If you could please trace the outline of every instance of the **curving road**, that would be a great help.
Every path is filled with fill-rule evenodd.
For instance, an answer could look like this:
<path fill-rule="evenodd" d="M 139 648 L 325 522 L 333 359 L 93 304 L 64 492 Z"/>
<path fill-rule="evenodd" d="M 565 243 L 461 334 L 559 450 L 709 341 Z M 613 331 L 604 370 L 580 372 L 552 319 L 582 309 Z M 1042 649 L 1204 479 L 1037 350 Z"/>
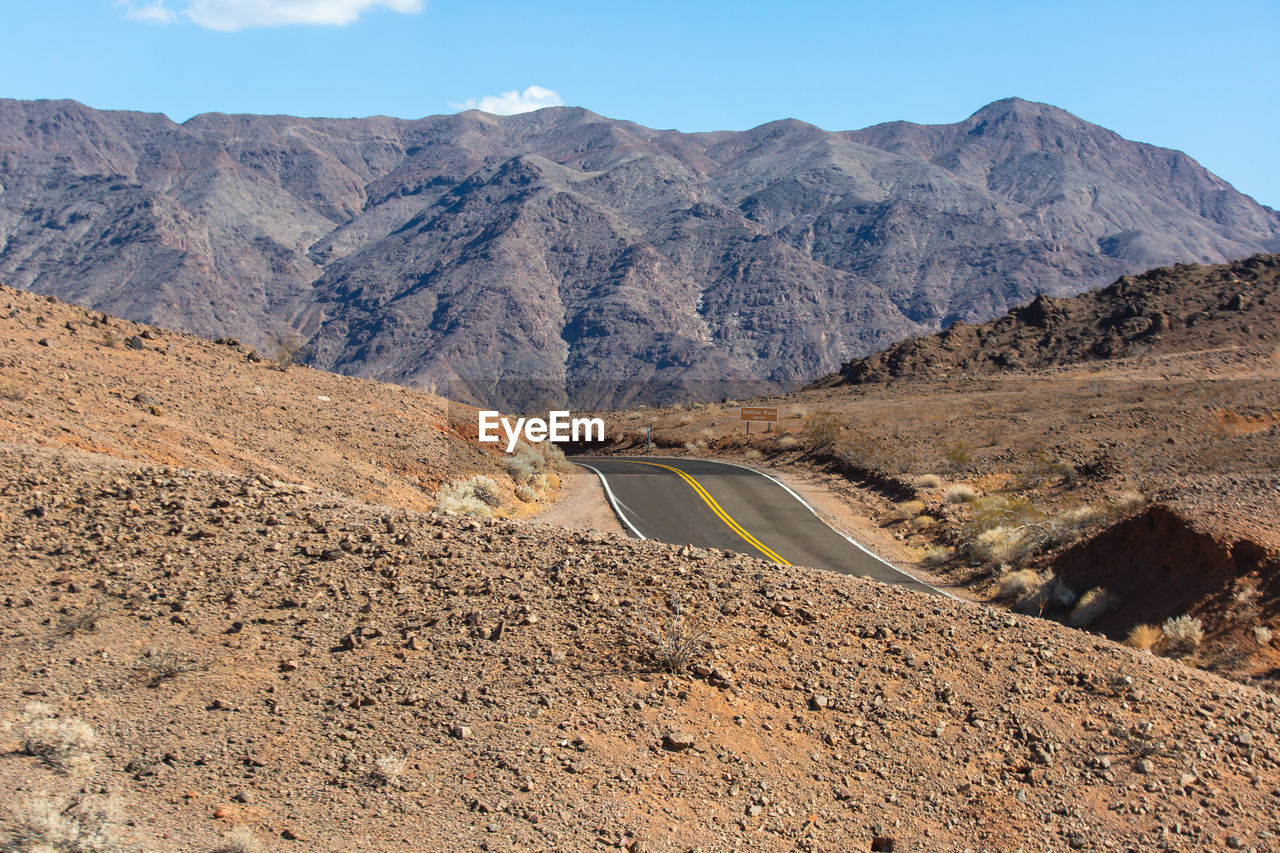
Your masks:
<path fill-rule="evenodd" d="M 752 469 L 727 463 L 691 459 L 611 457 L 570 460 L 598 474 L 616 513 L 633 535 L 671 543 L 727 549 L 771 560 L 781 565 L 802 565 L 863 576 L 933 594 L 944 594 L 889 564 L 825 524 L 799 496 L 773 478 Z"/>

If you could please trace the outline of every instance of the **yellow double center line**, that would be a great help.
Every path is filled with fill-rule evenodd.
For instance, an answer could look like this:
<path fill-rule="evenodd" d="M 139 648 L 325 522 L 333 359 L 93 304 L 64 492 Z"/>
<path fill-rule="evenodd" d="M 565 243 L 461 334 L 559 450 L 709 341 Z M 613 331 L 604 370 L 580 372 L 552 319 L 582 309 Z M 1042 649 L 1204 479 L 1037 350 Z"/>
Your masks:
<path fill-rule="evenodd" d="M 738 524 L 735 520 L 724 511 L 715 500 L 698 481 L 685 472 L 675 467 L 652 462 L 644 462 L 636 460 L 627 460 L 639 464 L 662 468 L 675 473 L 691 486 L 717 516 L 731 529 L 771 560 L 778 564 L 788 566 L 793 565 L 762 543 Z"/>

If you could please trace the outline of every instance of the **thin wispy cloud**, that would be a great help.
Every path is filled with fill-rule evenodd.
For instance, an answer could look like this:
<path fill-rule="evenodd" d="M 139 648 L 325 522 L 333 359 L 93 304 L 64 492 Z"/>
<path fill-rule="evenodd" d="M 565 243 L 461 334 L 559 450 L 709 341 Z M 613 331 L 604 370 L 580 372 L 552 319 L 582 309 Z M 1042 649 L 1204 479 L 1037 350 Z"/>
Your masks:
<path fill-rule="evenodd" d="M 178 20 L 176 13 L 166 7 L 163 0 L 156 0 L 150 3 L 140 3 L 129 0 L 116 0 L 116 6 L 121 7 L 125 18 L 135 21 L 156 24 L 172 24 Z"/>
<path fill-rule="evenodd" d="M 202 27 L 225 32 L 231 32 L 252 28 L 292 25 L 345 26 L 356 22 L 363 13 L 380 7 L 404 14 L 419 13 L 424 7 L 424 0 L 190 0 L 178 11 L 169 8 L 164 0 L 145 3 L 134 0 L 118 0 L 116 5 L 124 7 L 125 18 L 153 23 L 175 23 L 181 16 Z"/>
<path fill-rule="evenodd" d="M 461 110 L 475 109 L 497 115 L 510 115 L 527 112 L 547 107 L 564 106 L 564 101 L 557 91 L 532 84 L 523 91 L 511 90 L 500 94 L 468 99 L 460 103 L 451 102 L 449 106 Z"/>

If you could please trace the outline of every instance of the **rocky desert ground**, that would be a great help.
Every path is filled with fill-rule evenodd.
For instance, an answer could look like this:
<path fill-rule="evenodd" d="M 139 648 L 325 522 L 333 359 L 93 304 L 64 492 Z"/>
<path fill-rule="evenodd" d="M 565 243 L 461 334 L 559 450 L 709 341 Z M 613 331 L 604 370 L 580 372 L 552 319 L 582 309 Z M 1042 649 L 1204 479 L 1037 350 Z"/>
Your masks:
<path fill-rule="evenodd" d="M 730 416 L 717 408 L 671 411 L 669 443 L 838 474 L 901 549 L 956 548 L 932 566 L 937 578 L 977 601 L 924 597 L 869 581 L 713 552 L 533 523 L 497 458 L 473 449 L 443 401 L 411 391 L 252 360 L 246 349 L 135 325 L 17 291 L 3 291 L 0 513 L 0 790 L 0 835 L 12 850 L 346 850 L 913 851 L 1280 849 L 1280 701 L 1265 689 L 1205 671 L 1201 651 L 1175 656 L 1163 634 L 1153 653 L 985 599 L 995 570 L 948 542 L 991 495 L 1052 515 L 1088 504 L 1095 511 L 1077 544 L 1034 554 L 1062 566 L 1130 529 L 1129 572 L 1204 525 L 1206 554 L 1226 542 L 1233 559 L 1270 560 L 1270 527 L 1255 522 L 1270 498 L 1250 485 L 1271 475 L 1224 452 L 1220 468 L 1152 489 L 1149 460 L 1164 458 L 1177 475 L 1179 441 L 1266 449 L 1267 429 L 1248 430 L 1274 387 L 1273 367 L 1240 349 L 959 380 L 820 388 L 794 399 L 808 410 L 758 442 L 701 433 Z M 482 473 L 502 487 L 493 519 L 432 512 L 438 486 Z M 830 447 L 894 421 L 875 453 L 913 452 L 910 465 L 856 465 Z M 948 424 L 964 424 L 971 455 L 949 454 Z M 1172 599 L 1179 586 L 1157 576 L 1145 582 L 1155 598 Z M 1034 444 L 1053 452 L 1044 468 L 1013 451 Z M 1176 443 L 1149 446 L 1138 437 L 1166 428 Z M 1156 541 L 1132 531 L 1167 519 Z M 946 497 L 957 484 L 975 490 L 974 501 Z M 1268 626 L 1266 595 L 1249 628 Z M 1216 423 L 1226 428 L 1214 442 L 1196 437 Z M 1142 601 L 1126 598 L 1094 626 Z M 833 434 L 825 406 L 847 422 Z"/>

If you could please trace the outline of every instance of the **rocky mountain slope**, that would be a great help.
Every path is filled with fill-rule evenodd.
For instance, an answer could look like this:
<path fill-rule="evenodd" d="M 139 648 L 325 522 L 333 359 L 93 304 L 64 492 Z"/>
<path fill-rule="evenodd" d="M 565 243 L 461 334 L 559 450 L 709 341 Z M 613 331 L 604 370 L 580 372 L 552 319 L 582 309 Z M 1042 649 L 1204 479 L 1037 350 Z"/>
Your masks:
<path fill-rule="evenodd" d="M 0 281 L 140 319 L 216 337 L 233 334 L 263 349 L 279 336 L 302 333 L 315 366 L 499 403 L 531 405 L 568 395 L 579 405 L 613 404 L 686 387 L 785 386 L 954 319 L 981 321 L 1039 293 L 1071 295 L 1161 263 L 1214 262 L 1280 248 L 1280 216 L 1239 193 L 1180 153 L 1128 141 L 1051 106 L 1010 99 L 991 104 L 958 124 L 928 127 L 899 123 L 835 134 L 789 119 L 739 133 L 684 134 L 650 129 L 567 107 L 502 118 L 474 112 L 409 121 L 202 115 L 177 126 L 162 116 L 93 110 L 72 102 L 0 101 Z"/>
<path fill-rule="evenodd" d="M 1071 298 L 1041 296 L 995 320 L 974 326 L 958 323 L 940 333 L 899 342 L 875 354 L 846 363 L 838 374 L 816 382 L 816 386 L 962 374 L 977 375 L 1076 364 L 1108 359 L 1238 348 L 1274 350 L 1280 330 L 1280 255 L 1266 254 L 1218 266 L 1179 265 L 1121 278 L 1103 290 Z"/>

